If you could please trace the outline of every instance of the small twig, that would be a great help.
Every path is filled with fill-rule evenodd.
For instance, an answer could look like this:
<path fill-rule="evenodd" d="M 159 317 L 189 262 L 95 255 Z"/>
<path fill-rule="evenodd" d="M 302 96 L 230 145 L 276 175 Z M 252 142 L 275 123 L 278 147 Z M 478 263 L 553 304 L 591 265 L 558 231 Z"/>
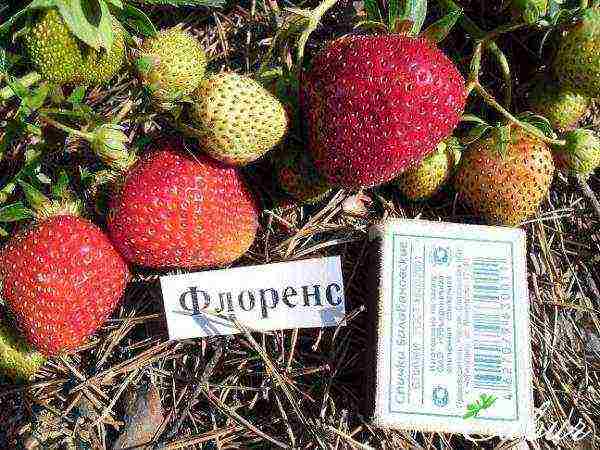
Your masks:
<path fill-rule="evenodd" d="M 364 450 L 372 450 L 375 448 L 368 445 L 363 444 L 357 441 L 347 434 L 344 433 L 339 430 L 331 425 L 325 424 L 322 426 L 327 430 L 332 432 L 343 439 L 347 442 L 354 448 Z"/>
<path fill-rule="evenodd" d="M 41 118 L 44 122 L 68 134 L 72 134 L 86 140 L 92 139 L 90 133 L 86 133 L 76 129 L 67 126 L 56 121 L 45 115 Z"/>
<path fill-rule="evenodd" d="M 576 177 L 578 183 L 582 191 L 587 198 L 591 204 L 594 211 L 597 217 L 600 218 L 600 203 L 597 198 L 595 194 L 590 187 L 586 179 L 582 177 Z"/>
<path fill-rule="evenodd" d="M 310 11 L 295 9 L 290 9 L 290 11 L 305 17 L 308 21 L 307 27 L 302 33 L 298 41 L 297 50 L 297 58 L 298 64 L 302 64 L 304 56 L 305 47 L 311 34 L 315 31 L 326 12 L 336 4 L 338 0 L 325 0 L 314 9 Z"/>
<path fill-rule="evenodd" d="M 279 448 L 287 449 L 291 448 L 288 445 L 280 441 L 265 433 L 261 430 L 245 419 L 209 391 L 209 390 L 205 388 L 201 390 L 209 402 L 228 414 L 231 418 L 242 426 L 251 431 L 260 437 L 267 440 Z"/>

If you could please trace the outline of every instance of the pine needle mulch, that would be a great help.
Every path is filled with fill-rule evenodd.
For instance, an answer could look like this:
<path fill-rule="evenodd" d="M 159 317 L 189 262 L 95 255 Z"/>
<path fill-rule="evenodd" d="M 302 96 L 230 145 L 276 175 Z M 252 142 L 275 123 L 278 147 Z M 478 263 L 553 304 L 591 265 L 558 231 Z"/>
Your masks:
<path fill-rule="evenodd" d="M 342 255 L 347 298 L 348 325 L 337 329 L 305 329 L 169 342 L 157 274 L 139 270 L 119 309 L 87 345 L 78 352 L 49 361 L 28 386 L 0 385 L 0 447 L 5 448 L 77 448 L 110 449 L 127 441 L 122 434 L 138 409 L 160 409 L 146 433 L 150 449 L 380 449 L 591 449 L 600 446 L 600 325 L 599 222 L 587 201 L 573 182 L 559 175 L 537 218 L 523 225 L 528 234 L 528 262 L 535 379 L 535 399 L 541 430 L 556 430 L 581 424 L 589 435 L 578 443 L 568 436 L 552 442 L 550 434 L 531 444 L 444 434 L 388 431 L 373 428 L 365 416 L 364 387 L 370 351 L 366 332 L 371 295 L 365 288 L 367 228 L 387 216 L 474 223 L 474 219 L 456 203 L 452 192 L 445 192 L 425 204 L 408 204 L 392 186 L 357 194 L 339 190 L 317 205 L 303 208 L 272 194 L 272 174 L 266 162 L 248 172 L 259 187 L 265 206 L 260 234 L 250 252 L 236 264 L 251 265 L 327 255 Z M 201 38 L 215 70 L 230 69 L 244 72 L 255 71 L 290 3 L 271 1 L 238 3 L 217 12 L 202 10 L 155 10 L 151 15 L 161 27 L 182 22 Z M 154 113 L 142 99 L 138 82 L 124 75 L 107 89 L 88 92 L 87 102 L 108 117 L 124 110 L 124 121 L 132 140 L 173 131 L 168 120 Z M 501 44 L 509 52 L 519 93 L 519 80 L 540 63 L 531 44 L 531 31 L 503 37 Z M 328 38 L 353 29 L 346 19 L 356 4 L 341 1 L 309 41 L 308 52 L 312 53 Z M 459 30 L 444 44 L 463 70 L 468 62 L 470 45 Z M 74 142 L 49 159 L 48 166 L 66 159 L 85 160 L 85 150 Z M 493 88 L 502 89 L 502 78 L 492 66 L 484 79 Z M 464 1 L 467 14 L 480 14 L 481 2 Z M 600 194 L 600 178 L 591 177 L 591 188 Z M 2 114 L 11 115 L 10 105 Z"/>

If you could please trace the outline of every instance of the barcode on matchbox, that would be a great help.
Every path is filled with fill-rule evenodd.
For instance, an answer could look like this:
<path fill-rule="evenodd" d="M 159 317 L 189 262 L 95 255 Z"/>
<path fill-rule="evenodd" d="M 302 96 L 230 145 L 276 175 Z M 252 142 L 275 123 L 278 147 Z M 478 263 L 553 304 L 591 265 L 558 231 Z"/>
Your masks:
<path fill-rule="evenodd" d="M 512 361 L 514 354 L 511 344 L 513 338 L 511 327 L 512 320 L 510 303 L 512 286 L 511 285 L 511 262 L 504 258 L 474 258 L 471 269 L 473 289 L 473 306 L 474 358 L 474 388 L 494 392 L 510 392 L 512 388 Z"/>
<path fill-rule="evenodd" d="M 377 242 L 379 255 L 379 294 L 376 337 L 377 348 L 373 418 L 377 426 L 507 436 L 529 436 L 533 429 L 528 303 L 524 246 L 524 235 L 520 230 L 405 220 L 387 222 L 371 230 L 371 237 Z"/>

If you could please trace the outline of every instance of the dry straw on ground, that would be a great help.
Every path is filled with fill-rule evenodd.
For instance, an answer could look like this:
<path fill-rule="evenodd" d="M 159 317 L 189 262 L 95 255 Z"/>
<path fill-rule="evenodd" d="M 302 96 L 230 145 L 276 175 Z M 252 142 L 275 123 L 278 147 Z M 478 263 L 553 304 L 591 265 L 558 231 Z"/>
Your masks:
<path fill-rule="evenodd" d="M 111 449 L 123 429 L 127 400 L 139 387 L 155 386 L 164 414 L 146 449 L 259 449 L 282 448 L 323 449 L 508 449 L 512 448 L 591 449 L 600 445 L 600 348 L 600 278 L 599 271 L 600 225 L 586 199 L 571 181 L 559 176 L 538 217 L 523 225 L 528 235 L 528 257 L 535 378 L 535 403 L 543 412 L 539 421 L 544 430 L 556 431 L 562 425 L 579 423 L 590 434 L 578 443 L 566 435 L 554 443 L 550 432 L 533 445 L 489 439 L 477 440 L 463 436 L 375 430 L 364 415 L 363 391 L 369 348 L 366 334 L 370 293 L 365 290 L 366 228 L 385 217 L 400 217 L 467 222 L 476 220 L 458 206 L 449 192 L 425 204 L 407 204 L 392 187 L 367 192 L 366 210 L 357 212 L 348 206 L 355 193 L 338 191 L 314 207 L 276 206 L 267 192 L 272 182 L 268 167 L 250 171 L 268 207 L 263 211 L 260 235 L 249 253 L 236 264 L 247 265 L 337 254 L 342 255 L 348 302 L 348 326 L 337 329 L 291 330 L 174 342 L 168 341 L 156 273 L 139 271 L 119 309 L 82 351 L 49 361 L 28 387 L 0 385 L 0 442 L 10 449 L 34 432 L 53 436 L 46 448 L 88 448 Z M 165 14 L 157 10 L 152 16 L 163 26 L 182 22 L 201 39 L 211 58 L 211 68 L 253 72 L 274 35 L 286 2 L 272 0 L 233 3 L 222 12 L 187 10 Z M 138 82 L 123 75 L 106 90 L 96 89 L 87 96 L 93 106 L 107 115 L 118 113 L 127 102 L 132 102 L 124 120 L 133 140 L 152 132 L 172 132 L 168 122 L 156 115 L 142 103 Z M 500 43 L 508 52 L 517 82 L 543 62 L 536 59 L 531 30 L 503 37 Z M 341 1 L 309 41 L 308 54 L 330 37 L 351 30 L 348 9 L 354 4 Z M 465 70 L 471 45 L 464 40 L 464 34 L 457 30 L 444 45 Z M 492 66 L 483 81 L 501 93 L 502 78 Z M 462 1 L 467 14 L 482 14 L 481 1 Z M 593 190 L 600 193 L 600 180 L 594 176 L 590 182 Z M 74 145 L 69 157 L 78 162 L 78 145 Z M 7 117 L 15 112 L 8 108 L 1 112 Z"/>

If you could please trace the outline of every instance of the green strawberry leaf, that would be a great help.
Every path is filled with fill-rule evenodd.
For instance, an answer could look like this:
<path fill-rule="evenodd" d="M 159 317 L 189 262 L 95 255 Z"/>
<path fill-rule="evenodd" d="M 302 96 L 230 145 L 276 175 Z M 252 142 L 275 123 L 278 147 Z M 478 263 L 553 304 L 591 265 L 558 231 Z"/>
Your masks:
<path fill-rule="evenodd" d="M 122 9 L 124 8 L 124 5 L 122 1 L 120 0 L 106 0 L 107 2 L 117 8 Z"/>
<path fill-rule="evenodd" d="M 512 0 L 512 7 L 521 12 L 523 18 L 527 24 L 535 24 L 540 18 L 545 11 L 541 11 L 538 5 L 535 1 L 531 0 Z"/>
<path fill-rule="evenodd" d="M 16 222 L 21 220 L 33 218 L 34 214 L 31 210 L 25 207 L 22 202 L 18 202 L 0 208 L 0 222 L 7 223 L 12 222 Z"/>
<path fill-rule="evenodd" d="M 28 203 L 35 211 L 43 210 L 45 206 L 49 204 L 49 199 L 37 189 L 33 186 L 21 180 L 18 180 L 18 183 L 21 187 Z"/>
<path fill-rule="evenodd" d="M 51 187 L 52 196 L 57 200 L 62 200 L 70 198 L 69 187 L 69 179 L 67 174 L 64 170 L 61 171 L 57 180 Z"/>
<path fill-rule="evenodd" d="M 29 89 L 22 84 L 19 80 L 11 80 L 10 77 L 7 81 L 8 86 L 11 88 L 14 93 L 18 98 L 22 99 L 26 98 L 29 94 Z"/>
<path fill-rule="evenodd" d="M 14 14 L 11 18 L 4 22 L 0 26 L 0 36 L 10 30 L 15 23 L 21 18 L 25 16 L 34 10 L 39 9 L 44 9 L 53 7 L 57 6 L 57 2 L 61 0 L 33 0 L 28 6 Z"/>
<path fill-rule="evenodd" d="M 510 123 L 505 125 L 498 125 L 496 130 L 498 137 L 498 151 L 502 158 L 506 156 L 511 139 L 511 127 Z"/>
<path fill-rule="evenodd" d="M 461 16 L 462 16 L 463 12 L 462 10 L 456 10 L 451 12 L 445 16 L 429 26 L 421 35 L 421 36 L 426 38 L 434 42 L 440 42 L 444 40 L 458 21 Z"/>
<path fill-rule="evenodd" d="M 73 105 L 75 106 L 81 104 L 86 94 L 86 86 L 79 86 L 75 89 L 74 89 L 70 96 L 68 97 L 67 101 Z"/>
<path fill-rule="evenodd" d="M 427 12 L 427 0 L 405 0 L 403 7 L 401 7 L 398 0 L 390 0 L 389 11 L 389 17 L 390 21 L 389 26 L 392 30 L 396 29 L 397 22 L 408 21 L 412 22 L 412 26 L 407 35 L 415 37 L 418 36 L 424 24 Z"/>
<path fill-rule="evenodd" d="M 518 119 L 533 126 L 541 131 L 546 136 L 552 139 L 556 139 L 557 135 L 554 130 L 548 119 L 544 117 L 530 112 L 526 112 L 518 116 Z"/>
<path fill-rule="evenodd" d="M 88 187 L 94 179 L 94 173 L 90 171 L 87 167 L 81 166 L 79 166 L 79 177 L 81 182 L 83 186 Z"/>
<path fill-rule="evenodd" d="M 0 74 L 6 74 L 10 68 L 10 65 L 7 53 L 5 49 L 4 48 L 0 48 Z"/>
<path fill-rule="evenodd" d="M 69 29 L 75 36 L 89 46 L 97 50 L 101 48 L 109 50 L 113 44 L 114 34 L 112 28 L 112 19 L 105 0 L 56 0 L 58 10 Z"/>
<path fill-rule="evenodd" d="M 141 35 L 145 37 L 152 37 L 156 35 L 158 31 L 150 19 L 142 10 L 130 5 L 126 5 L 119 13 L 119 18 L 122 23 L 136 35 Z"/>
<path fill-rule="evenodd" d="M 135 60 L 135 64 L 138 71 L 142 74 L 147 74 L 151 71 L 154 64 L 153 59 L 152 57 L 148 56 L 141 56 Z"/>
<path fill-rule="evenodd" d="M 361 28 L 368 31 L 378 32 L 382 32 L 384 33 L 388 31 L 385 25 L 380 21 L 373 21 L 367 20 L 365 21 L 361 21 L 356 24 L 356 28 Z M 408 23 L 412 26 L 410 22 Z"/>
<path fill-rule="evenodd" d="M 461 121 L 466 122 L 477 123 L 475 124 L 489 125 L 485 120 L 473 114 L 464 114 L 462 117 Z"/>
<path fill-rule="evenodd" d="M 113 19 L 109 9 L 108 5 L 105 0 L 96 0 L 100 7 L 100 15 L 98 28 L 102 39 L 104 49 L 111 50 L 114 40 Z"/>
<path fill-rule="evenodd" d="M 38 88 L 31 91 L 28 90 L 26 96 L 22 97 L 22 101 L 18 112 L 27 116 L 42 107 L 49 94 L 49 86 L 44 83 Z"/>
<path fill-rule="evenodd" d="M 489 124 L 483 123 L 477 125 L 470 129 L 466 136 L 462 137 L 460 142 L 464 145 L 469 145 L 475 142 L 481 138 L 487 132 L 492 128 Z"/>
<path fill-rule="evenodd" d="M 9 236 L 9 233 L 2 227 L 0 227 L 0 236 L 1 238 L 5 238 Z"/>
<path fill-rule="evenodd" d="M 221 7 L 225 5 L 226 0 L 136 0 L 140 3 L 148 5 L 172 6 L 179 7 L 184 6 L 193 7 Z"/>
<path fill-rule="evenodd" d="M 366 12 L 367 16 L 367 22 L 381 22 L 382 18 L 381 12 L 378 5 L 376 0 L 364 0 L 364 8 Z"/>

